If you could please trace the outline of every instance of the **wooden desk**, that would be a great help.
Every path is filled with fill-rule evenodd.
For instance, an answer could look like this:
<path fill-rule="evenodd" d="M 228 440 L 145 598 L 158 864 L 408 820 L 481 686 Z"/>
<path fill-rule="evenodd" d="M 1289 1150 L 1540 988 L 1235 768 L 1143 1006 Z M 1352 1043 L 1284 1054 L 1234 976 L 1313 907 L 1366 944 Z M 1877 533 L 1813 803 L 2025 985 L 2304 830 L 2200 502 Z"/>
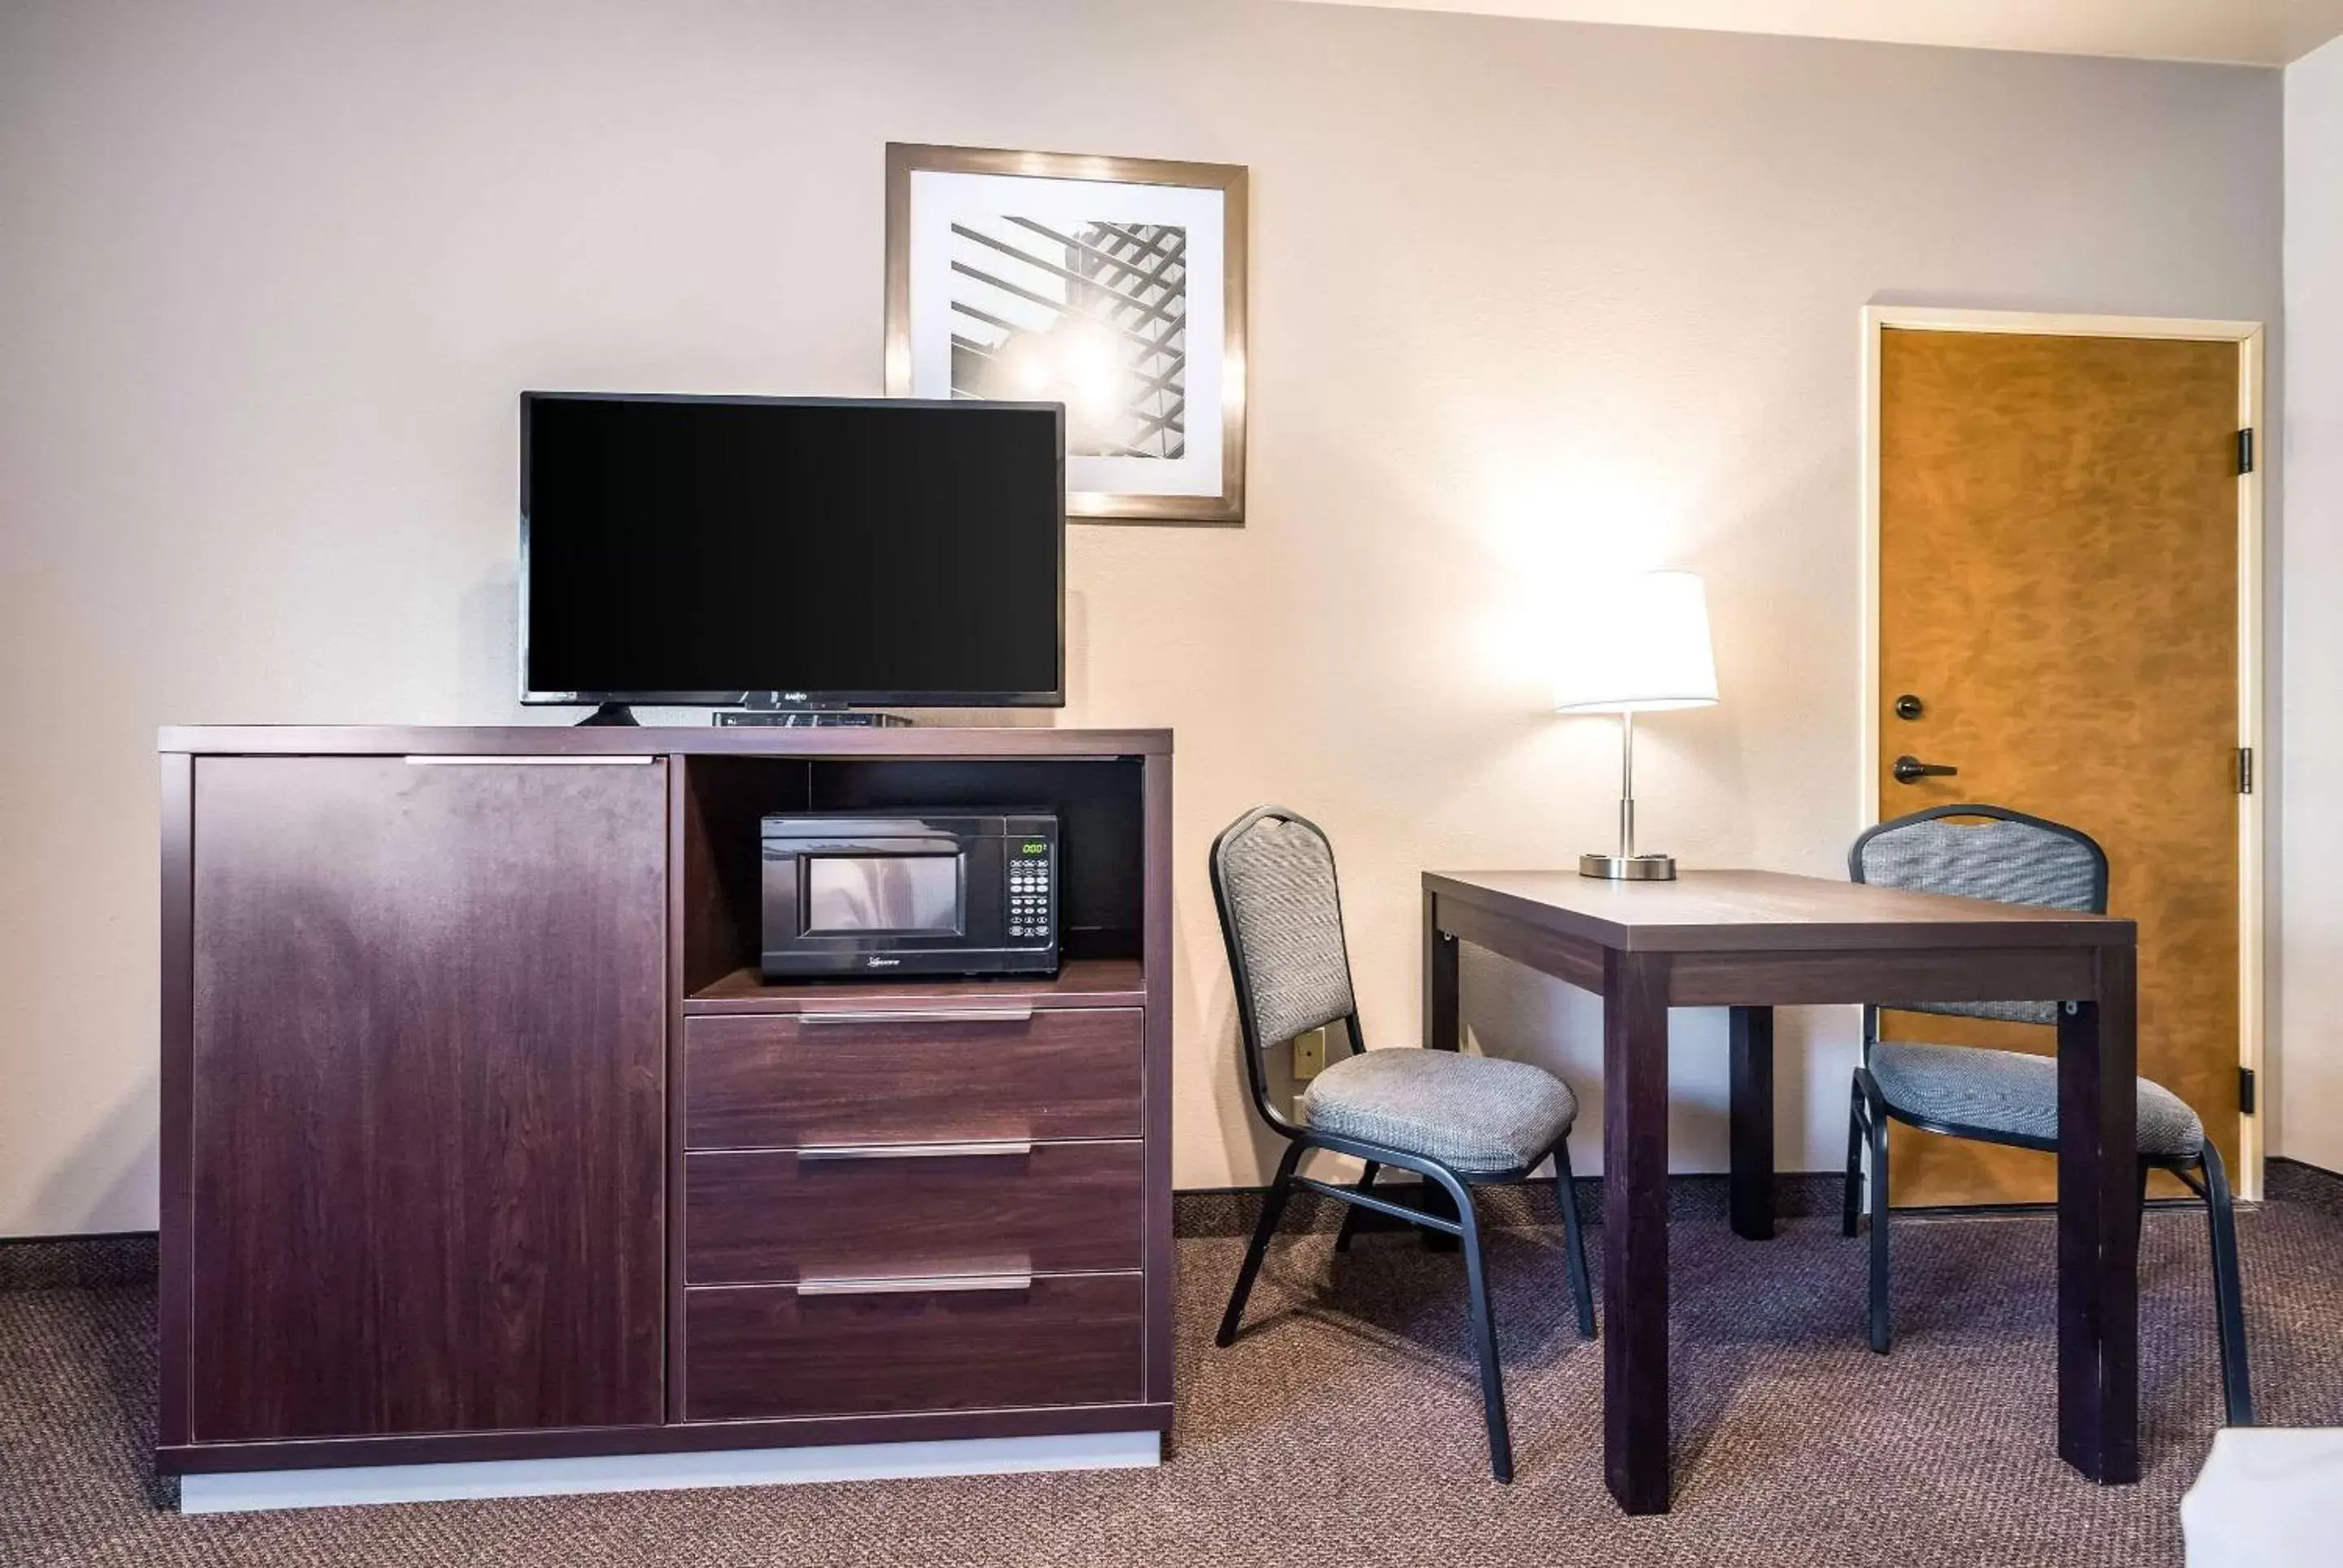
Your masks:
<path fill-rule="evenodd" d="M 2136 1249 L 2136 932 L 2132 921 L 1761 871 L 1687 872 L 1676 882 L 1604 882 L 1558 870 L 1424 874 L 1424 1044 L 1454 1050 L 1459 1039 L 1459 943 L 1471 942 L 1604 998 L 1604 1461 L 1609 1488 L 1629 1513 L 1662 1513 L 1669 1507 L 1667 1010 L 1674 1006 L 1728 1006 L 1732 1011 L 1731 1211 L 1737 1233 L 1770 1237 L 1773 1224 L 1772 1007 L 1785 1004 L 2039 1000 L 2068 1002 L 2058 1027 L 2058 1449 L 2066 1462 L 2102 1484 L 2138 1479 Z"/>

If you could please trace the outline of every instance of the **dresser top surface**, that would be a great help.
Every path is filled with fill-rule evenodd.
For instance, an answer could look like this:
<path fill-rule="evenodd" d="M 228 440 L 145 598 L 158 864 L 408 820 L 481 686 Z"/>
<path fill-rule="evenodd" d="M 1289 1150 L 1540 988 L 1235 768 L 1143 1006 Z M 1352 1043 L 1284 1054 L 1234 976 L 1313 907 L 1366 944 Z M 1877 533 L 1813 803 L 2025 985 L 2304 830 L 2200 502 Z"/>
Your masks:
<path fill-rule="evenodd" d="M 613 757 L 678 755 L 936 759 L 1065 759 L 1171 755 L 1173 737 L 1170 729 L 1065 729 L 1043 726 L 847 728 L 689 727 L 686 726 L 598 727 L 546 724 L 491 727 L 442 726 L 164 726 L 158 732 L 158 751 L 170 755 L 409 755 L 502 757 Z"/>

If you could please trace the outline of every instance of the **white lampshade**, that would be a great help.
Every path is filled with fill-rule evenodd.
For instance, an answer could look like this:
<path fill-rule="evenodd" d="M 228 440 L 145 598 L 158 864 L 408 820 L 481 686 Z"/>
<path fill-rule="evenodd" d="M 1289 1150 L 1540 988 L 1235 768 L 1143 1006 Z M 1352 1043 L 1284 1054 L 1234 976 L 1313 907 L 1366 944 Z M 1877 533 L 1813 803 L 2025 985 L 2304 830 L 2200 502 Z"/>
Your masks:
<path fill-rule="evenodd" d="M 1592 713 L 1636 712 L 1705 706 L 1717 702 L 1717 686 L 1703 581 L 1695 573 L 1657 570 L 1591 594 L 1565 608 L 1554 691 L 1556 712 Z"/>

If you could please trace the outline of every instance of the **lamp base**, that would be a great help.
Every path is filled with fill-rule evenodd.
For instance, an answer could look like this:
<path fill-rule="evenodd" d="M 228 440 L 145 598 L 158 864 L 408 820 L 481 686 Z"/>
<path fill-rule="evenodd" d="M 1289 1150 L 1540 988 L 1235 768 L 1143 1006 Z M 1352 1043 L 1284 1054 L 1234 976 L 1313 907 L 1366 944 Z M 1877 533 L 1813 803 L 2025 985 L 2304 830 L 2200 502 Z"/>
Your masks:
<path fill-rule="evenodd" d="M 1676 879 L 1676 862 L 1672 856 L 1662 854 L 1641 854 L 1631 856 L 1590 853 L 1580 856 L 1579 873 L 1584 877 L 1621 880 L 1672 880 Z"/>

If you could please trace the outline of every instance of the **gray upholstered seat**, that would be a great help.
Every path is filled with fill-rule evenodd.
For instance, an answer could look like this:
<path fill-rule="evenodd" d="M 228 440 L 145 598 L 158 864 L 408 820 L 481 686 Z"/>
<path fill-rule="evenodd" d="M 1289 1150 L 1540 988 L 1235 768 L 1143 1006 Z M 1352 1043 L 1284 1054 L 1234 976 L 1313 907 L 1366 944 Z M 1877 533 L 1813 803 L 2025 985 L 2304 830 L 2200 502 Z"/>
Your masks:
<path fill-rule="evenodd" d="M 1908 1118 L 1977 1130 L 1981 1132 L 2046 1141 L 2057 1138 L 2057 1083 L 2055 1059 L 2013 1051 L 1953 1045 L 1880 1041 L 1874 1046 L 1868 1067 L 1889 1107 Z M 2137 1138 L 2139 1153 L 2160 1159 L 2187 1160 L 2197 1156 L 2205 1140 L 2198 1116 L 2174 1093 L 2144 1078 L 2137 1081 Z"/>
<path fill-rule="evenodd" d="M 1544 1156 L 1570 1128 L 1578 1109 L 1571 1090 L 1551 1074 L 1528 1064 L 1447 1051 L 1395 1049 L 1360 1052 L 1332 1063 L 1312 1080 L 1302 1103 L 1312 1131 L 1429 1157 L 1469 1175 L 1521 1170 Z"/>

